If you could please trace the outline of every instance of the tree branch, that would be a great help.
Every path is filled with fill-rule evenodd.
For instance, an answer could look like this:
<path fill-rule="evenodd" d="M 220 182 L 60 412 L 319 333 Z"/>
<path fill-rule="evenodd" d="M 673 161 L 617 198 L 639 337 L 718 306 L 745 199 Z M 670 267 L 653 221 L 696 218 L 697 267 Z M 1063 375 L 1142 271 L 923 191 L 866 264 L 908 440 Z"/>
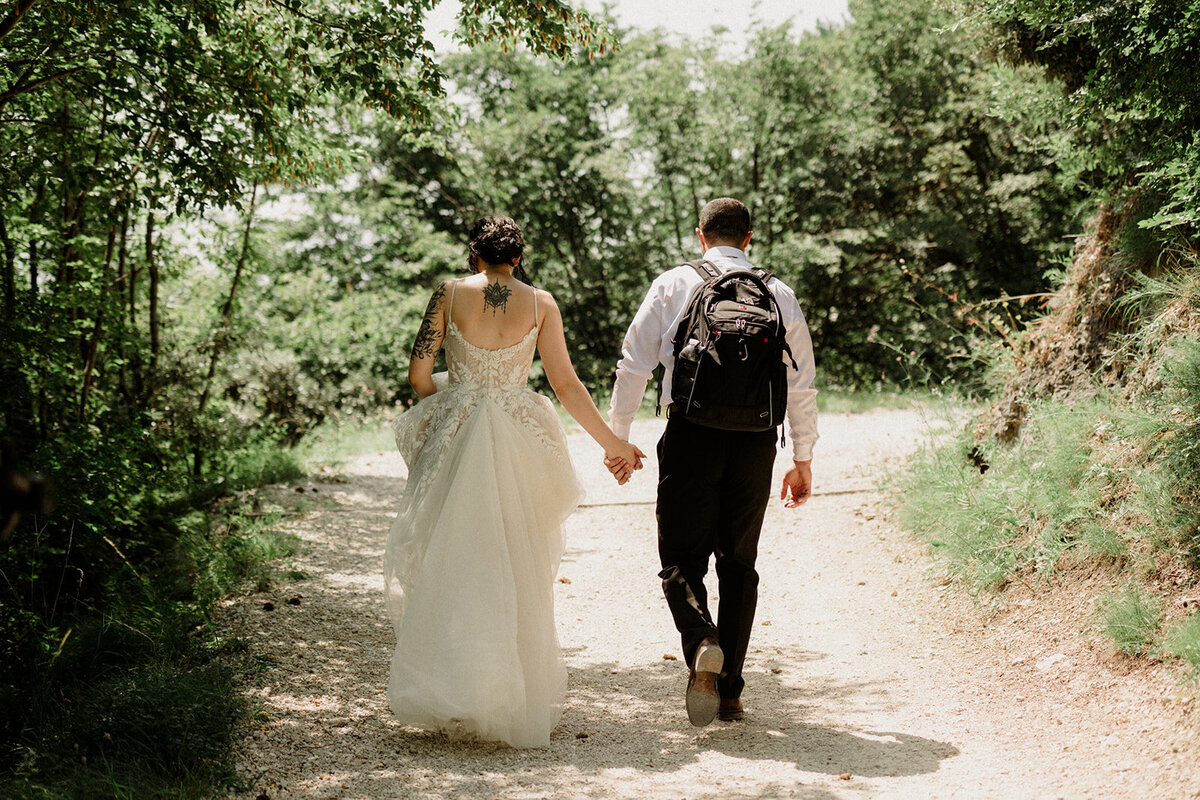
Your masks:
<path fill-rule="evenodd" d="M 252 188 L 246 213 L 240 252 L 231 281 L 230 288 L 222 309 L 220 326 L 214 336 L 207 373 L 204 381 L 202 393 L 198 403 L 196 418 L 200 419 L 203 415 L 210 397 L 211 387 L 222 351 L 227 343 L 233 315 L 234 306 L 244 270 L 249 258 L 251 246 L 251 236 L 259 185 L 257 180 Z M 197 476 L 201 474 L 203 450 L 198 436 L 193 456 L 193 474 Z"/>
<path fill-rule="evenodd" d="M 280 0 L 266 0 L 268 5 L 272 5 L 296 16 L 326 30 L 335 30 L 343 32 L 349 32 L 349 28 L 344 25 L 338 25 L 322 19 L 310 13 L 306 13 L 298 3 L 294 6 Z"/>
<path fill-rule="evenodd" d="M 12 87 L 0 94 L 0 109 L 4 108 L 11 100 L 20 95 L 34 90 L 44 85 L 83 71 L 87 69 L 86 65 L 72 68 L 23 84 Z"/>
<path fill-rule="evenodd" d="M 3 20 L 0 20 L 0 39 L 3 39 L 6 35 L 12 31 L 25 15 L 39 0 L 17 0 L 15 6 Z"/>

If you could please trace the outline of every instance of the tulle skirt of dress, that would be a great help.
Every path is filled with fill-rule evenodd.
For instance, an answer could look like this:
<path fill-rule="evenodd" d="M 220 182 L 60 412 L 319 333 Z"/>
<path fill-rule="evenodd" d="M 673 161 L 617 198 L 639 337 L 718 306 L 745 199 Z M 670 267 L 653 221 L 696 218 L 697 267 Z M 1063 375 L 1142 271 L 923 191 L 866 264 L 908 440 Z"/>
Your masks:
<path fill-rule="evenodd" d="M 410 470 L 400 513 L 390 532 L 385 560 L 388 603 L 397 638 L 387 690 L 391 708 L 400 721 L 417 727 L 505 742 L 516 747 L 545 746 L 561 715 L 566 687 L 566 672 L 554 622 L 553 585 L 563 550 L 562 524 L 581 499 L 581 489 L 569 457 L 561 424 L 548 399 L 529 390 L 472 390 L 452 384 L 407 410 L 395 423 L 397 442 Z"/>

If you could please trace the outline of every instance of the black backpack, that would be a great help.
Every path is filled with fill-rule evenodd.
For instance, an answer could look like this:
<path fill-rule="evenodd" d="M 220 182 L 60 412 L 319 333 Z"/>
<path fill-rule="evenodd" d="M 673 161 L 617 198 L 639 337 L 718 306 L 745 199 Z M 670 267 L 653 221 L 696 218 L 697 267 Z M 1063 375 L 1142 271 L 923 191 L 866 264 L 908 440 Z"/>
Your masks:
<path fill-rule="evenodd" d="M 776 299 L 767 286 L 771 274 L 759 269 L 735 269 L 722 273 L 708 261 L 688 262 L 705 281 L 694 289 L 673 340 L 675 361 L 672 384 L 672 413 L 680 413 L 696 424 L 727 430 L 765 431 L 783 422 L 787 398 L 787 375 L 784 353 L 796 368 L 785 334 Z"/>

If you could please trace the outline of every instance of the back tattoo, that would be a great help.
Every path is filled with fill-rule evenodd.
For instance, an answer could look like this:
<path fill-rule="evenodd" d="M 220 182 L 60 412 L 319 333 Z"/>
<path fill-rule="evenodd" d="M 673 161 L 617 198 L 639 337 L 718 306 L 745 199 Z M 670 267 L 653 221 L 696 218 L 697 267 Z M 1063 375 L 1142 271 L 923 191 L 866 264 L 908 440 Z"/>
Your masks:
<path fill-rule="evenodd" d="M 498 282 L 490 284 L 483 289 L 484 305 L 484 310 L 491 308 L 494 316 L 497 309 L 506 312 L 507 301 L 512 294 L 512 290 Z"/>

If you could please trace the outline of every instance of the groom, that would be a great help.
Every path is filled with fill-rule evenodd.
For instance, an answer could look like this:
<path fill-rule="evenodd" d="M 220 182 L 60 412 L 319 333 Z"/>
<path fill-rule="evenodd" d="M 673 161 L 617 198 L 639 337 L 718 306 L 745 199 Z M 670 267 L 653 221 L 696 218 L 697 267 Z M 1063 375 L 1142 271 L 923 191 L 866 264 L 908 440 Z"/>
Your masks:
<path fill-rule="evenodd" d="M 667 425 L 657 447 L 659 474 L 657 505 L 658 538 L 664 594 L 678 630 L 689 671 L 686 705 L 691 724 L 704 727 L 717 715 L 723 720 L 742 719 L 743 667 L 756 606 L 759 577 L 755 569 L 758 541 L 768 499 L 776 450 L 776 429 L 757 432 L 734 431 L 695 424 L 670 404 L 674 360 L 673 341 L 693 289 L 703 281 L 692 265 L 682 265 L 666 271 L 653 281 L 625 336 L 612 394 L 610 423 L 616 435 L 626 440 L 652 371 L 661 363 L 665 369 L 661 397 L 667 408 Z M 793 291 L 773 276 L 766 285 L 776 300 L 794 361 L 787 364 L 787 418 L 793 449 L 793 463 L 783 477 L 781 497 L 790 509 L 805 503 L 811 492 L 811 451 L 817 438 L 813 351 L 808 328 Z M 703 258 L 723 273 L 733 268 L 752 268 L 745 252 L 752 236 L 749 210 L 732 197 L 710 201 L 701 211 L 697 233 Z M 714 553 L 719 593 L 718 615 L 715 624 L 709 612 L 704 577 Z M 622 484 L 629 476 L 627 465 L 606 461 L 606 465 Z"/>

